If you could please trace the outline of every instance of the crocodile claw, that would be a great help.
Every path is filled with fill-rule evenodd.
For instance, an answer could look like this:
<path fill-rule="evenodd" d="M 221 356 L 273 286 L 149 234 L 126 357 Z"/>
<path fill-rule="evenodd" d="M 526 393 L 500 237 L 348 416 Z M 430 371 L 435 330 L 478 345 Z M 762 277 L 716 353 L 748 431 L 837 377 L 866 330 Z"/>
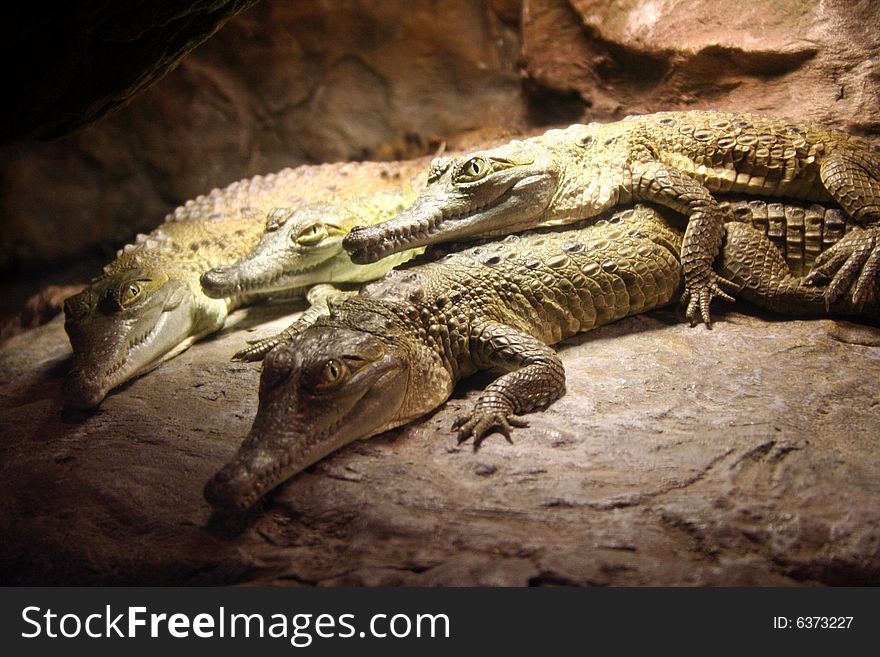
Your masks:
<path fill-rule="evenodd" d="M 735 302 L 734 298 L 723 290 L 720 285 L 730 286 L 732 289 L 737 287 L 734 283 L 718 275 L 713 272 L 709 281 L 699 285 L 687 286 L 681 297 L 681 304 L 686 306 L 686 317 L 694 327 L 701 320 L 707 327 L 711 327 L 710 306 L 712 299 L 717 297 L 729 302 Z"/>
<path fill-rule="evenodd" d="M 264 359 L 265 356 L 277 346 L 283 343 L 289 342 L 295 335 L 314 323 L 316 317 L 307 317 L 306 314 L 280 333 L 266 338 L 247 340 L 249 347 L 241 350 L 232 357 L 232 361 L 255 361 Z"/>
<path fill-rule="evenodd" d="M 815 285 L 828 284 L 824 296 L 827 310 L 851 288 L 853 289 L 853 304 L 858 309 L 863 308 L 876 294 L 876 286 L 880 269 L 880 226 L 873 226 L 866 229 L 854 229 L 837 243 L 817 258 L 810 272 L 803 280 L 808 284 Z"/>
<path fill-rule="evenodd" d="M 471 414 L 460 415 L 454 422 L 452 428 L 458 430 L 458 444 L 463 444 L 469 437 L 474 437 L 474 452 L 478 449 L 484 438 L 493 433 L 500 433 L 512 444 L 510 433 L 513 427 L 523 428 L 528 426 L 528 422 L 518 415 L 506 413 L 500 410 L 481 409 L 475 408 Z"/>
<path fill-rule="evenodd" d="M 231 361 L 249 362 L 263 360 L 269 352 L 282 342 L 278 336 L 272 336 L 267 338 L 255 340 L 248 340 L 249 346 L 237 352 L 232 356 Z"/>

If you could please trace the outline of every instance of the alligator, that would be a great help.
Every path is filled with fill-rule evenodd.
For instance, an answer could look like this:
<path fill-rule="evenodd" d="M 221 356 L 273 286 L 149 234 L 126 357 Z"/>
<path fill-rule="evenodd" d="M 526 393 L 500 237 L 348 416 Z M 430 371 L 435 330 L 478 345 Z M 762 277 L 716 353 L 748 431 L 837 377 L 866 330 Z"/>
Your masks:
<path fill-rule="evenodd" d="M 309 204 L 298 208 L 280 207 L 270 211 L 265 230 L 256 246 L 245 256 L 229 266 L 213 269 L 203 274 L 200 280 L 204 293 L 213 298 L 223 298 L 246 294 L 272 295 L 292 289 L 308 289 L 306 296 L 310 305 L 296 325 L 306 325 L 328 311 L 328 302 L 355 293 L 355 289 L 345 289 L 339 284 L 351 286 L 380 278 L 394 266 L 422 252 L 421 248 L 405 251 L 369 265 L 354 265 L 342 247 L 342 240 L 352 227 L 365 221 L 376 222 L 387 220 L 414 200 L 421 188 L 413 182 L 393 190 L 384 190 L 356 199 L 337 199 L 323 203 Z M 285 337 L 281 335 L 272 340 L 262 340 L 233 356 L 238 360 L 253 360 L 257 355 L 262 356 Z"/>
<path fill-rule="evenodd" d="M 503 235 L 535 227 L 565 224 L 595 216 L 615 206 L 636 201 L 652 202 L 689 216 L 681 252 L 688 320 L 710 325 L 710 303 L 714 297 L 733 300 L 721 287 L 730 283 L 711 269 L 723 236 L 724 213 L 712 193 L 743 194 L 839 204 L 849 216 L 872 231 L 880 231 L 880 156 L 865 139 L 815 125 L 754 115 L 704 111 L 686 111 L 635 116 L 610 124 L 575 125 L 461 157 L 434 159 L 429 170 L 427 187 L 413 205 L 388 223 L 354 229 L 343 243 L 356 263 L 372 262 L 400 250 L 479 235 Z M 868 253 L 857 252 L 846 242 L 823 258 L 813 283 L 828 279 L 840 266 L 840 274 L 827 289 L 829 308 L 858 275 L 857 292 L 865 294 L 873 285 L 880 262 L 880 240 L 874 239 Z"/>
<path fill-rule="evenodd" d="M 139 235 L 136 242 L 125 246 L 84 291 L 65 301 L 65 327 L 73 348 L 73 364 L 62 391 L 67 406 L 86 409 L 99 405 L 110 390 L 185 350 L 197 340 L 221 328 L 232 308 L 268 296 L 260 292 L 234 291 L 224 298 L 211 298 L 202 291 L 199 278 L 205 271 L 235 262 L 254 248 L 265 228 L 267 213 L 280 205 L 307 212 L 310 204 L 317 203 L 323 208 L 328 198 L 354 198 L 391 189 L 399 191 L 413 188 L 428 159 L 406 162 L 309 165 L 246 179 L 191 200 L 168 215 L 163 224 L 148 235 Z M 288 295 L 302 294 L 305 290 L 293 289 Z"/>
<path fill-rule="evenodd" d="M 481 369 L 495 369 L 505 372 L 481 393 L 472 411 L 456 420 L 459 443 L 473 437 L 475 448 L 489 432 L 500 432 L 509 439 L 512 427 L 525 426 L 524 414 L 548 405 L 564 394 L 564 366 L 549 345 L 628 315 L 667 305 L 679 294 L 684 276 L 679 257 L 683 233 L 672 226 L 673 218 L 641 204 L 575 228 L 514 235 L 421 264 L 409 264 L 364 287 L 360 294 L 332 305 L 330 312 L 296 333 L 266 356 L 261 376 L 258 411 L 251 430 L 232 460 L 206 484 L 204 496 L 220 515 L 244 511 L 269 490 L 338 448 L 406 423 L 433 410 L 449 397 L 457 381 Z M 726 239 L 718 267 L 742 296 L 790 314 L 820 315 L 826 313 L 823 289 L 793 276 L 778 250 L 762 232 L 742 221 L 726 225 Z M 841 296 L 831 309 L 842 314 L 859 314 L 848 295 Z M 878 317 L 875 304 L 866 316 Z"/>

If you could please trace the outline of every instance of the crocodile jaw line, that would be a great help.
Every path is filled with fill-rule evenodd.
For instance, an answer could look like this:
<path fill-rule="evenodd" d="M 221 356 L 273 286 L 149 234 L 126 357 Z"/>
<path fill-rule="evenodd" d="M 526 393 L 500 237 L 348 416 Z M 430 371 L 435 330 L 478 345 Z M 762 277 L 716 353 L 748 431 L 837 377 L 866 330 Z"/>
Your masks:
<path fill-rule="evenodd" d="M 75 366 L 64 383 L 63 394 L 65 403 L 73 408 L 88 409 L 99 405 L 110 391 L 117 386 L 152 369 L 164 361 L 175 356 L 187 348 L 202 335 L 191 335 L 193 300 L 185 298 L 172 308 L 162 310 L 148 329 L 139 331 L 134 336 L 125 334 L 123 347 L 115 351 L 115 357 L 109 366 L 99 357 L 84 366 Z"/>
<path fill-rule="evenodd" d="M 219 471 L 205 486 L 205 497 L 216 510 L 239 512 L 246 510 L 267 492 L 334 451 L 359 439 L 365 439 L 399 425 L 407 419 L 399 416 L 399 410 L 406 391 L 406 383 L 394 385 L 394 379 L 401 376 L 399 359 L 387 357 L 371 366 L 381 370 L 364 381 L 350 382 L 360 389 L 343 402 L 344 410 L 335 405 L 312 409 L 313 413 L 336 411 L 340 416 L 322 429 L 310 429 L 307 416 L 303 427 L 291 429 L 285 422 L 288 414 L 300 420 L 303 410 L 284 407 L 290 402 L 285 397 L 264 403 L 262 399 L 253 428 L 233 460 Z"/>
<path fill-rule="evenodd" d="M 497 235 L 526 230 L 540 223 L 556 188 L 556 175 L 551 173 L 532 173 L 518 179 L 489 201 L 460 212 L 450 212 L 444 209 L 422 211 L 418 203 L 387 224 L 377 224 L 374 228 L 381 229 L 388 224 L 394 225 L 392 236 L 384 240 L 365 238 L 365 244 L 357 244 L 351 255 L 352 261 L 361 264 L 373 262 L 405 249 L 429 245 L 434 243 L 472 237 Z M 431 212 L 427 218 L 419 212 Z"/>
<path fill-rule="evenodd" d="M 281 258 L 277 266 L 266 272 L 264 265 L 252 268 L 257 272 L 257 276 L 250 277 L 243 269 L 250 270 L 253 259 L 219 270 L 213 270 L 201 275 L 201 284 L 207 296 L 214 298 L 225 298 L 242 295 L 255 294 L 270 294 L 287 290 L 297 287 L 304 287 L 328 280 L 330 274 L 321 273 L 334 263 L 334 259 L 342 250 L 340 240 L 338 249 L 328 253 L 325 258 L 311 265 L 294 269 L 285 269 L 286 264 Z"/>

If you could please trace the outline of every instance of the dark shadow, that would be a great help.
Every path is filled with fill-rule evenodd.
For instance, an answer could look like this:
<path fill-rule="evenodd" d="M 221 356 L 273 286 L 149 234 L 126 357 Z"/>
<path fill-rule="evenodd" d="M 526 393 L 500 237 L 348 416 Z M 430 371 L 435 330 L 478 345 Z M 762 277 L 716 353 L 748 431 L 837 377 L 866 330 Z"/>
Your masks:
<path fill-rule="evenodd" d="M 526 110 L 529 124 L 538 127 L 556 125 L 565 125 L 578 123 L 589 109 L 588 105 L 577 91 L 559 92 L 540 85 L 531 78 L 527 78 L 522 83 L 523 93 L 526 103 Z"/>
<path fill-rule="evenodd" d="M 265 494 L 246 510 L 213 510 L 206 524 L 206 530 L 217 538 L 226 539 L 236 538 L 249 529 L 263 516 L 265 511 L 270 507 L 281 490 L 290 480 L 290 478 Z M 291 510 L 289 517 L 294 518 L 297 512 Z"/>

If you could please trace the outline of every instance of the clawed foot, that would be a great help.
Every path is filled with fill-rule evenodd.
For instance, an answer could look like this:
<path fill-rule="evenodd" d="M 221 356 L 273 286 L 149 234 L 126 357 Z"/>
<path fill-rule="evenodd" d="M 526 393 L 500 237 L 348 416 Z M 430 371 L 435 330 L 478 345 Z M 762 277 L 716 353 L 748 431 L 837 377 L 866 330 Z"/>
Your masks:
<path fill-rule="evenodd" d="M 268 338 L 249 340 L 247 341 L 250 346 L 235 353 L 232 357 L 232 361 L 249 362 L 263 360 L 268 353 L 283 341 L 279 336 L 272 336 Z"/>
<path fill-rule="evenodd" d="M 528 426 L 528 422 L 521 417 L 512 413 L 508 413 L 500 409 L 481 409 L 477 407 L 469 414 L 460 415 L 454 422 L 452 428 L 458 430 L 458 444 L 463 444 L 469 437 L 474 437 L 474 452 L 478 449 L 484 438 L 493 433 L 501 433 L 511 445 L 510 433 L 513 427 L 523 428 Z"/>
<path fill-rule="evenodd" d="M 866 229 L 854 229 L 833 246 L 817 258 L 810 272 L 803 280 L 808 284 L 815 285 L 828 284 L 824 295 L 826 310 L 849 290 L 853 290 L 852 298 L 855 309 L 862 309 L 876 295 L 876 287 L 880 270 L 880 227 L 873 227 Z"/>
<path fill-rule="evenodd" d="M 734 283 L 712 272 L 710 279 L 704 282 L 687 286 L 681 298 L 681 304 L 686 306 L 686 317 L 694 327 L 701 319 L 707 327 L 711 327 L 710 306 L 712 300 L 717 297 L 730 302 L 735 302 L 734 298 L 722 289 L 721 285 L 737 288 Z"/>
<path fill-rule="evenodd" d="M 280 344 L 288 342 L 296 335 L 307 328 L 314 322 L 314 318 L 306 318 L 305 314 L 282 332 L 266 338 L 250 340 L 246 341 L 250 346 L 236 353 L 232 358 L 233 361 L 243 361 L 248 362 L 252 361 L 263 360 L 267 354 Z"/>

